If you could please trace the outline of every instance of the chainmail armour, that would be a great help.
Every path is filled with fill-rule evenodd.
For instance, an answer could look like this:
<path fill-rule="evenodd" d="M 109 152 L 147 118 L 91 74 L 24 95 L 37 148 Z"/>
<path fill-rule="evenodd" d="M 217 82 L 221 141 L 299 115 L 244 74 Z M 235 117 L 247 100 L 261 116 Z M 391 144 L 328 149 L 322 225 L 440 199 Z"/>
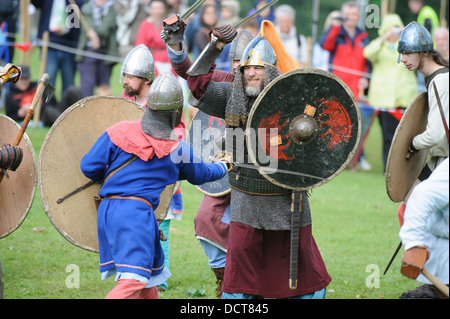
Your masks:
<path fill-rule="evenodd" d="M 141 122 L 141 126 L 144 132 L 145 133 L 153 137 L 158 139 L 169 140 L 176 140 L 180 138 L 178 136 L 173 129 L 175 126 L 177 115 L 177 111 L 175 110 L 166 111 L 160 110 L 158 111 L 147 108 L 142 118 Z"/>
<path fill-rule="evenodd" d="M 239 222 L 253 227 L 258 229 L 273 230 L 290 230 L 291 226 L 291 191 L 287 189 L 283 190 L 286 195 L 255 195 L 231 188 L 230 220 L 234 222 Z M 236 73 L 235 83 L 218 83 L 211 81 L 205 93 L 199 101 L 195 101 L 194 105 L 204 112 L 213 116 L 224 118 L 226 121 L 227 129 L 237 129 L 245 131 L 246 127 L 247 117 L 251 108 L 256 100 L 256 97 L 250 97 L 245 93 L 243 83 L 243 73 L 239 67 Z M 243 164 L 248 164 L 248 155 L 245 139 L 243 143 L 236 143 L 233 141 L 234 135 L 227 133 L 227 151 L 232 151 L 234 161 L 240 153 L 239 160 L 243 159 Z M 305 226 L 311 224 L 311 215 L 309 203 L 306 192 L 303 192 L 302 208 L 300 225 Z M 278 70 L 274 67 L 266 65 L 266 75 L 265 86 L 275 79 L 279 76 Z M 239 175 L 244 168 L 233 166 L 232 173 Z M 258 173 L 254 179 L 261 179 L 268 182 L 263 176 Z M 230 174 L 230 178 L 234 175 Z"/>

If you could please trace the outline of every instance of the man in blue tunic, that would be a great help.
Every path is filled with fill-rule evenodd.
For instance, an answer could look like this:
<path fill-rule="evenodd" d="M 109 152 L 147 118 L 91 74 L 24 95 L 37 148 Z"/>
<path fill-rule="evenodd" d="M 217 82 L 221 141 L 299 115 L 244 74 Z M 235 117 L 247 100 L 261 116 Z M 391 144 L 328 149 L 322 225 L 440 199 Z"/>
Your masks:
<path fill-rule="evenodd" d="M 111 172 L 125 163 L 129 163 L 105 181 L 98 195 L 103 199 L 98 208 L 98 228 L 100 263 L 100 271 L 104 279 L 116 273 L 117 284 L 106 298 L 159 298 L 156 286 L 166 281 L 171 274 L 164 266 L 164 254 L 160 243 L 157 219 L 153 212 L 159 204 L 160 195 L 167 185 L 173 184 L 178 180 L 185 180 L 196 185 L 222 178 L 227 173 L 227 165 L 222 162 L 207 165 L 194 155 L 191 147 L 179 139 L 173 128 L 179 125 L 183 102 L 182 87 L 172 74 L 162 74 L 156 78 L 150 89 L 147 99 L 147 108 L 141 121 L 121 122 L 110 127 L 97 141 L 90 150 L 82 159 L 80 165 L 82 171 L 88 178 L 102 183 Z M 129 162 L 133 156 L 137 159 Z"/>

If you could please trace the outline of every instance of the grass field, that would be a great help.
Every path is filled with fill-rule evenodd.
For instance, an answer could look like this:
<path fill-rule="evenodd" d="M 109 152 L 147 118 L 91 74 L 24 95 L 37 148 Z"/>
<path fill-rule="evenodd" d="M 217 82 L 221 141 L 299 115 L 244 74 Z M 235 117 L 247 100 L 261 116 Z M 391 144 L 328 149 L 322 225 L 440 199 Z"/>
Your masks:
<path fill-rule="evenodd" d="M 327 288 L 327 299 L 396 299 L 404 291 L 415 288 L 419 283 L 401 276 L 399 269 L 402 250 L 385 277 L 382 273 L 399 242 L 399 227 L 396 214 L 398 204 L 391 201 L 386 194 L 385 183 L 381 161 L 381 131 L 376 120 L 367 141 L 364 153 L 374 168 L 369 172 L 344 170 L 341 174 L 327 184 L 313 190 L 310 199 L 313 223 L 313 233 L 332 279 L 331 283 Z M 5 298 L 18 299 L 91 299 L 104 298 L 115 284 L 113 278 L 102 282 L 98 270 L 98 254 L 86 251 L 71 244 L 53 227 L 43 210 L 38 189 L 33 206 L 21 227 L 7 237 L 0 240 L 0 258 L 4 266 Z M 182 186 L 184 209 L 182 221 L 172 221 L 170 232 L 170 259 L 172 276 L 169 280 L 169 289 L 159 295 L 161 299 L 203 298 L 214 298 L 215 278 L 207 263 L 207 258 L 194 236 L 194 218 L 203 195 L 193 186 L 183 181 Z M 27 131 L 38 156 L 40 148 L 49 128 L 37 128 L 29 127 Z M 111 82 L 114 94 L 120 94 L 120 88 L 117 82 L 120 66 L 115 66 Z M 74 285 L 79 277 L 79 288 Z"/>

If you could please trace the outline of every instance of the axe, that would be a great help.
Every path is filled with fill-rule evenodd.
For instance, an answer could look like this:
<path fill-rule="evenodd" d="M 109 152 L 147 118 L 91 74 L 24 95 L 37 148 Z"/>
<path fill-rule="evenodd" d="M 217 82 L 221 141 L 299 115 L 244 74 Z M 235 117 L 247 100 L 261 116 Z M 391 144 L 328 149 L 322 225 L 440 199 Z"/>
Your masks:
<path fill-rule="evenodd" d="M 34 113 L 34 109 L 38 103 L 46 87 L 48 93 L 46 101 L 47 103 L 52 96 L 54 92 L 54 88 L 49 82 L 49 76 L 44 73 L 40 81 L 34 97 L 30 107 L 28 110 L 24 120 L 16 138 L 12 146 L 17 146 L 19 145 L 27 127 Z M 1 182 L 5 174 L 3 171 L 0 171 L 0 182 Z"/>

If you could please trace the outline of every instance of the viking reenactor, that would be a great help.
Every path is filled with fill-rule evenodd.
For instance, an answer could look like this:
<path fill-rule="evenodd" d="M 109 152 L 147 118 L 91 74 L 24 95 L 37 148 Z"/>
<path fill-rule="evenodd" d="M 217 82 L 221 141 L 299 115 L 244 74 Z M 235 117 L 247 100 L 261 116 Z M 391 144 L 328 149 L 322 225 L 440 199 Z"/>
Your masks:
<path fill-rule="evenodd" d="M 449 155 L 449 133 L 448 129 L 449 117 L 449 73 L 448 64 L 437 51 L 434 50 L 434 44 L 430 34 L 423 26 L 415 22 L 411 22 L 401 33 L 397 50 L 399 53 L 398 62 L 404 63 L 407 69 L 411 71 L 418 71 L 424 75 L 427 89 L 427 96 L 426 101 L 428 105 L 428 109 L 427 120 L 423 131 L 414 136 L 408 141 L 409 145 L 406 159 L 411 162 L 418 156 L 426 158 L 428 150 L 429 159 L 419 174 L 412 177 L 417 179 L 409 189 L 409 193 L 405 197 L 398 210 L 399 219 L 401 224 L 407 219 L 405 208 L 408 210 L 409 202 L 409 196 L 419 182 L 425 181 L 439 164 L 443 162 Z M 427 286 L 420 288 L 408 295 L 424 296 L 424 290 Z M 420 252 L 421 250 L 414 249 L 413 252 Z M 447 274 L 447 284 L 448 282 L 448 272 Z"/>
<path fill-rule="evenodd" d="M 161 247 L 157 221 L 153 211 L 158 206 L 160 195 L 167 185 L 174 183 L 178 180 L 186 180 L 193 184 L 200 184 L 223 177 L 227 171 L 227 166 L 222 162 L 207 165 L 194 155 L 191 147 L 179 139 L 174 129 L 179 123 L 184 100 L 181 86 L 172 74 L 164 74 L 157 77 L 149 91 L 147 102 L 147 108 L 141 120 L 133 122 L 121 122 L 107 129 L 81 161 L 80 167 L 84 174 L 92 180 L 101 182 L 113 171 L 125 164 L 120 170 L 104 182 L 99 194 L 102 200 L 98 208 L 98 232 L 100 259 L 100 271 L 104 279 L 116 273 L 117 284 L 106 298 L 158 298 L 156 286 L 166 281 L 171 274 L 164 266 L 164 254 Z"/>
<path fill-rule="evenodd" d="M 261 28 L 259 36 L 250 42 L 243 55 L 233 83 L 213 81 L 213 54 L 202 54 L 188 72 L 188 84 L 195 98 L 199 100 L 198 108 L 208 114 L 225 119 L 227 127 L 227 146 L 232 145 L 233 160 L 235 164 L 229 174 L 229 180 L 231 188 L 231 203 L 228 245 L 222 298 L 238 298 L 260 296 L 267 298 L 310 297 L 324 298 L 325 288 L 331 280 L 311 232 L 311 219 L 308 199 L 304 191 L 301 200 L 296 204 L 301 206 L 302 212 L 298 225 L 299 235 L 296 241 L 301 263 L 296 264 L 299 286 L 289 287 L 286 282 L 289 277 L 289 248 L 291 244 L 291 195 L 289 191 L 270 182 L 256 170 L 248 167 L 247 148 L 232 142 L 233 136 L 228 132 L 245 130 L 248 115 L 260 92 L 281 74 L 297 68 L 297 64 L 289 56 L 284 49 L 273 25 L 266 20 Z M 213 42 L 226 43 L 229 36 L 230 28 L 213 29 Z M 204 76 L 200 69 L 209 70 Z M 243 154 L 243 162 L 236 160 Z"/>
<path fill-rule="evenodd" d="M 124 82 L 123 86 L 124 90 L 122 96 L 126 98 L 134 101 L 145 108 L 147 103 L 147 96 L 154 79 L 158 75 L 152 54 L 146 45 L 142 44 L 133 48 L 127 55 L 121 68 L 120 83 L 123 77 Z M 166 258 L 166 267 L 169 268 L 169 251 L 170 239 L 169 235 L 170 223 L 171 219 L 181 220 L 183 209 L 183 205 L 181 187 L 178 188 L 172 198 L 170 208 L 165 219 L 160 226 L 167 240 L 163 241 L 162 243 Z M 183 117 L 181 115 L 181 122 L 174 130 L 181 140 L 185 140 L 185 125 Z M 167 282 L 158 287 L 162 290 L 167 290 Z"/>
<path fill-rule="evenodd" d="M 449 160 L 447 157 L 432 173 L 430 177 L 415 187 L 409 199 L 406 207 L 405 218 L 399 234 L 405 249 L 402 261 L 401 273 L 408 278 L 415 279 L 424 284 L 416 289 L 403 293 L 400 298 L 404 299 L 417 298 L 435 299 L 442 298 L 449 298 L 448 292 L 449 276 Z"/>
<path fill-rule="evenodd" d="M 431 157 L 423 171 L 421 179 L 425 179 L 445 158 L 449 156 L 449 150 L 448 129 L 446 134 L 446 127 L 448 127 L 449 117 L 449 73 L 448 64 L 437 51 L 434 50 L 434 44 L 430 34 L 424 27 L 415 22 L 411 22 L 403 31 L 400 37 L 398 46 L 399 58 L 398 62 L 404 63 L 407 69 L 411 71 L 417 71 L 423 74 L 426 78 L 426 85 L 428 96 L 429 111 L 426 129 L 423 133 L 416 136 L 411 140 L 409 152 L 413 154 L 423 149 L 428 149 Z"/>
<path fill-rule="evenodd" d="M 125 58 L 121 69 L 119 83 L 121 83 L 123 78 L 123 91 L 122 96 L 134 101 L 142 106 L 146 105 L 147 98 L 149 90 L 155 76 L 157 76 L 152 55 L 148 48 L 143 44 L 135 47 L 129 52 Z"/>
<path fill-rule="evenodd" d="M 449 73 L 448 64 L 437 51 L 434 50 L 434 43 L 429 32 L 421 25 L 416 22 L 411 22 L 402 32 L 400 36 L 397 51 L 399 52 L 398 63 L 403 62 L 409 71 L 418 71 L 426 77 L 427 99 L 429 111 L 427 115 L 426 128 L 422 133 L 412 137 L 409 142 L 408 155 L 409 159 L 421 150 L 428 151 L 430 158 L 420 173 L 415 184 L 426 179 L 431 173 L 445 158 L 449 156 L 449 135 L 448 131 L 449 115 Z M 398 212 L 400 223 L 403 217 L 405 206 L 405 202 L 399 206 Z"/>
<path fill-rule="evenodd" d="M 228 242 L 230 194 L 230 189 L 227 178 L 223 178 L 226 185 L 219 185 L 219 183 L 214 183 L 214 188 L 204 189 L 208 186 L 199 189 L 205 194 L 203 198 L 194 221 L 196 238 L 197 237 L 208 258 L 208 263 L 216 278 L 216 296 L 221 299 L 222 293 L 222 288 Z M 230 62 L 230 71 L 229 73 L 218 70 L 214 70 L 213 80 L 219 82 L 233 82 L 235 72 L 246 47 L 253 38 L 253 36 L 248 30 L 242 29 L 231 43 L 228 58 Z M 182 41 L 178 42 L 172 41 L 167 47 L 171 61 L 172 67 L 179 75 L 185 79 L 188 77 L 187 72 L 191 67 L 192 63 L 187 54 Z M 222 119 L 210 116 L 200 111 L 193 117 L 193 121 L 199 121 L 205 124 L 205 128 L 210 128 L 212 123 L 224 124 Z M 189 141 L 193 145 L 199 141 L 190 134 Z M 168 27 L 166 31 L 169 36 L 174 36 Z M 198 101 L 191 99 L 192 105 L 197 105 Z M 194 130 L 192 123 L 189 132 Z M 176 37 L 175 38 L 182 39 L 182 37 Z M 180 24 L 179 19 L 176 23 Z"/>

